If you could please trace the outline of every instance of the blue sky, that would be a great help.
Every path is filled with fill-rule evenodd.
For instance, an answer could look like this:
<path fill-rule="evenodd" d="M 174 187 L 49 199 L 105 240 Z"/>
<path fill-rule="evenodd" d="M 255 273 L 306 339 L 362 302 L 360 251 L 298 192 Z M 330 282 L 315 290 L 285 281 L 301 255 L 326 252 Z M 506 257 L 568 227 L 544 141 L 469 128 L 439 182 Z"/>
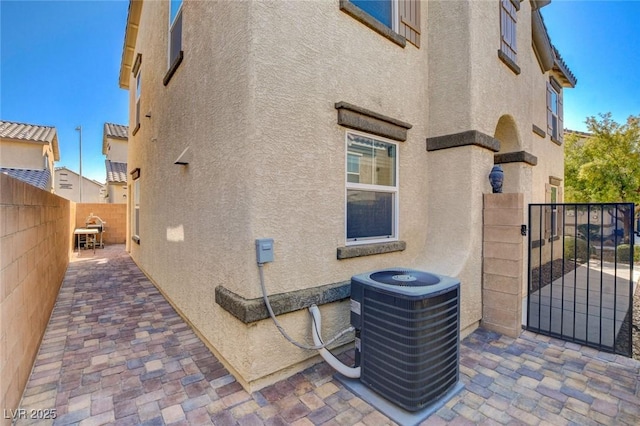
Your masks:
<path fill-rule="evenodd" d="M 79 135 L 75 128 L 81 124 L 83 128 L 83 175 L 101 182 L 105 180 L 104 157 L 101 152 L 103 122 L 128 124 L 128 93 L 118 87 L 118 80 L 128 2 L 120 0 L 94 1 L 18 1 L 0 0 L 0 118 L 5 120 L 56 126 L 59 137 L 61 160 L 57 165 L 78 171 Z M 542 10 L 552 41 L 578 79 L 577 88 L 564 91 L 565 127 L 577 130 L 586 130 L 585 117 L 611 111 L 615 120 L 622 122 L 630 115 L 640 115 L 640 33 L 638 25 L 640 14 L 640 1 L 577 1 L 555 0 Z"/>
<path fill-rule="evenodd" d="M 596 116 L 600 113 L 611 112 L 613 117 L 617 122 L 622 123 L 631 115 L 640 115 L 640 1 L 579 1 L 555 0 L 541 10 L 553 44 L 557 47 L 566 63 L 578 80 L 576 88 L 564 90 L 564 127 L 575 130 L 586 131 L 585 119 L 589 116 Z"/>
<path fill-rule="evenodd" d="M 0 5 L 0 118 L 4 120 L 54 126 L 57 128 L 61 159 L 55 166 L 64 166 L 79 172 L 79 133 L 74 129 L 82 124 L 82 141 L 83 175 L 101 182 L 105 181 L 105 158 L 102 154 L 102 136 L 104 122 L 128 125 L 128 93 L 118 87 L 118 81 L 128 6 L 128 1 L 11 1 L 1 0 Z"/>

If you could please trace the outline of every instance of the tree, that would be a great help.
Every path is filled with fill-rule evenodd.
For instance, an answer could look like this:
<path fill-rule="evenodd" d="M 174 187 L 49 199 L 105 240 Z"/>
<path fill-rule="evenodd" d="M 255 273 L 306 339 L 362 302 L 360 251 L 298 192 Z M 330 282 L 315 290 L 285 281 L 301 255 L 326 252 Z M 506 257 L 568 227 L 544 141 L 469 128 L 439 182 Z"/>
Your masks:
<path fill-rule="evenodd" d="M 598 202 L 605 203 L 624 202 L 640 204 L 640 116 L 630 116 L 624 124 L 617 123 L 611 117 L 611 113 L 599 114 L 599 119 L 592 116 L 586 119 L 589 135 L 570 134 L 565 139 L 565 197 L 567 202 Z M 629 237 L 629 225 L 633 221 L 634 211 L 622 211 L 624 216 L 625 240 Z"/>

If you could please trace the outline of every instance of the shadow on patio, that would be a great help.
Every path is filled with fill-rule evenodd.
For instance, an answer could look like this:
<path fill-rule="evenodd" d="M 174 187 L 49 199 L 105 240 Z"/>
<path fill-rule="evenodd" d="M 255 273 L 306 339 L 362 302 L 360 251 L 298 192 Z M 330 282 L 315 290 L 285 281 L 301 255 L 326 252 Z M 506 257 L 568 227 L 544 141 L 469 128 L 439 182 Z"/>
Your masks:
<path fill-rule="evenodd" d="M 16 415 L 16 424 L 152 424 L 281 425 L 286 424 L 371 425 L 392 424 L 384 415 L 346 390 L 333 377 L 333 370 L 323 362 L 276 384 L 249 395 L 241 387 L 131 260 L 123 246 L 115 245 L 92 253 L 87 251 L 71 260 L 24 395 Z M 517 340 L 479 329 L 461 342 L 460 378 L 465 388 L 423 424 L 519 423 L 524 424 L 640 424 L 640 362 L 526 332 Z M 30 419 L 32 413 L 47 413 L 55 413 L 55 420 Z M 341 358 L 349 362 L 351 350 Z"/>

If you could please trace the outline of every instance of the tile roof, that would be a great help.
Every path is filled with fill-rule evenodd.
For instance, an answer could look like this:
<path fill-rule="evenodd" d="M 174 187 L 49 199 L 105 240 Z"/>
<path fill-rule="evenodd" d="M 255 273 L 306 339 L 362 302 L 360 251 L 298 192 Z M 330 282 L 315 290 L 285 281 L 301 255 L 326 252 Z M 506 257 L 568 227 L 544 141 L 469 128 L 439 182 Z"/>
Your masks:
<path fill-rule="evenodd" d="M 0 138 L 4 138 L 32 142 L 38 142 L 49 143 L 54 154 L 55 161 L 59 161 L 60 156 L 59 155 L 57 133 L 55 127 L 5 121 L 0 121 Z"/>
<path fill-rule="evenodd" d="M 37 187 L 41 189 L 46 190 L 48 186 L 50 179 L 50 172 L 47 170 L 34 170 L 22 169 L 4 168 L 0 168 L 0 173 L 3 173 L 29 184 Z"/>
<path fill-rule="evenodd" d="M 552 45 L 554 56 L 554 71 L 560 72 L 570 86 L 574 88 L 577 83 L 577 79 L 571 71 L 563 59 L 556 47 Z"/>
<path fill-rule="evenodd" d="M 103 138 L 102 153 L 107 156 L 108 152 L 107 145 L 108 147 L 107 138 L 118 139 L 126 141 L 128 140 L 128 126 L 110 123 L 105 123 L 103 131 Z"/>
<path fill-rule="evenodd" d="M 46 126 L 34 125 L 4 121 L 0 121 L 0 137 L 6 138 L 42 142 L 51 142 L 56 134 L 56 130 L 54 127 Z"/>
<path fill-rule="evenodd" d="M 104 133 L 106 137 L 125 139 L 129 138 L 128 137 L 128 126 L 110 123 L 104 123 Z"/>
<path fill-rule="evenodd" d="M 113 162 L 109 160 L 105 160 L 106 169 L 107 173 L 107 183 L 127 183 L 127 163 Z"/>

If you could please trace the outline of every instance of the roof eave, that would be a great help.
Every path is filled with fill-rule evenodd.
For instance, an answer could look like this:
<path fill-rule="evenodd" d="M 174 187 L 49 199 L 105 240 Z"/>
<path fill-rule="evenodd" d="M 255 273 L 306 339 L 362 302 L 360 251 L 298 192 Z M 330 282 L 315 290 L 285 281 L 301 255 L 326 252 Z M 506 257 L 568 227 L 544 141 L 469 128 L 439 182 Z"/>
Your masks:
<path fill-rule="evenodd" d="M 119 86 L 123 89 L 129 89 L 129 73 L 131 72 L 134 60 L 135 48 L 142 8 L 143 0 L 130 0 L 123 49 L 119 80 Z"/>
<path fill-rule="evenodd" d="M 577 79 L 565 63 L 557 49 L 558 48 L 553 47 L 554 58 L 554 62 L 553 71 L 561 80 L 563 87 L 567 87 L 574 88 L 577 83 Z"/>
<path fill-rule="evenodd" d="M 554 60 L 554 56 L 551 42 L 549 37 L 542 17 L 539 10 L 534 10 L 532 14 L 532 42 L 535 53 L 539 61 L 542 71 L 546 72 L 552 69 Z"/>
<path fill-rule="evenodd" d="M 57 131 L 56 131 L 52 140 L 51 145 L 54 156 L 54 160 L 56 161 L 60 161 L 60 157 L 59 148 L 58 142 Z"/>

